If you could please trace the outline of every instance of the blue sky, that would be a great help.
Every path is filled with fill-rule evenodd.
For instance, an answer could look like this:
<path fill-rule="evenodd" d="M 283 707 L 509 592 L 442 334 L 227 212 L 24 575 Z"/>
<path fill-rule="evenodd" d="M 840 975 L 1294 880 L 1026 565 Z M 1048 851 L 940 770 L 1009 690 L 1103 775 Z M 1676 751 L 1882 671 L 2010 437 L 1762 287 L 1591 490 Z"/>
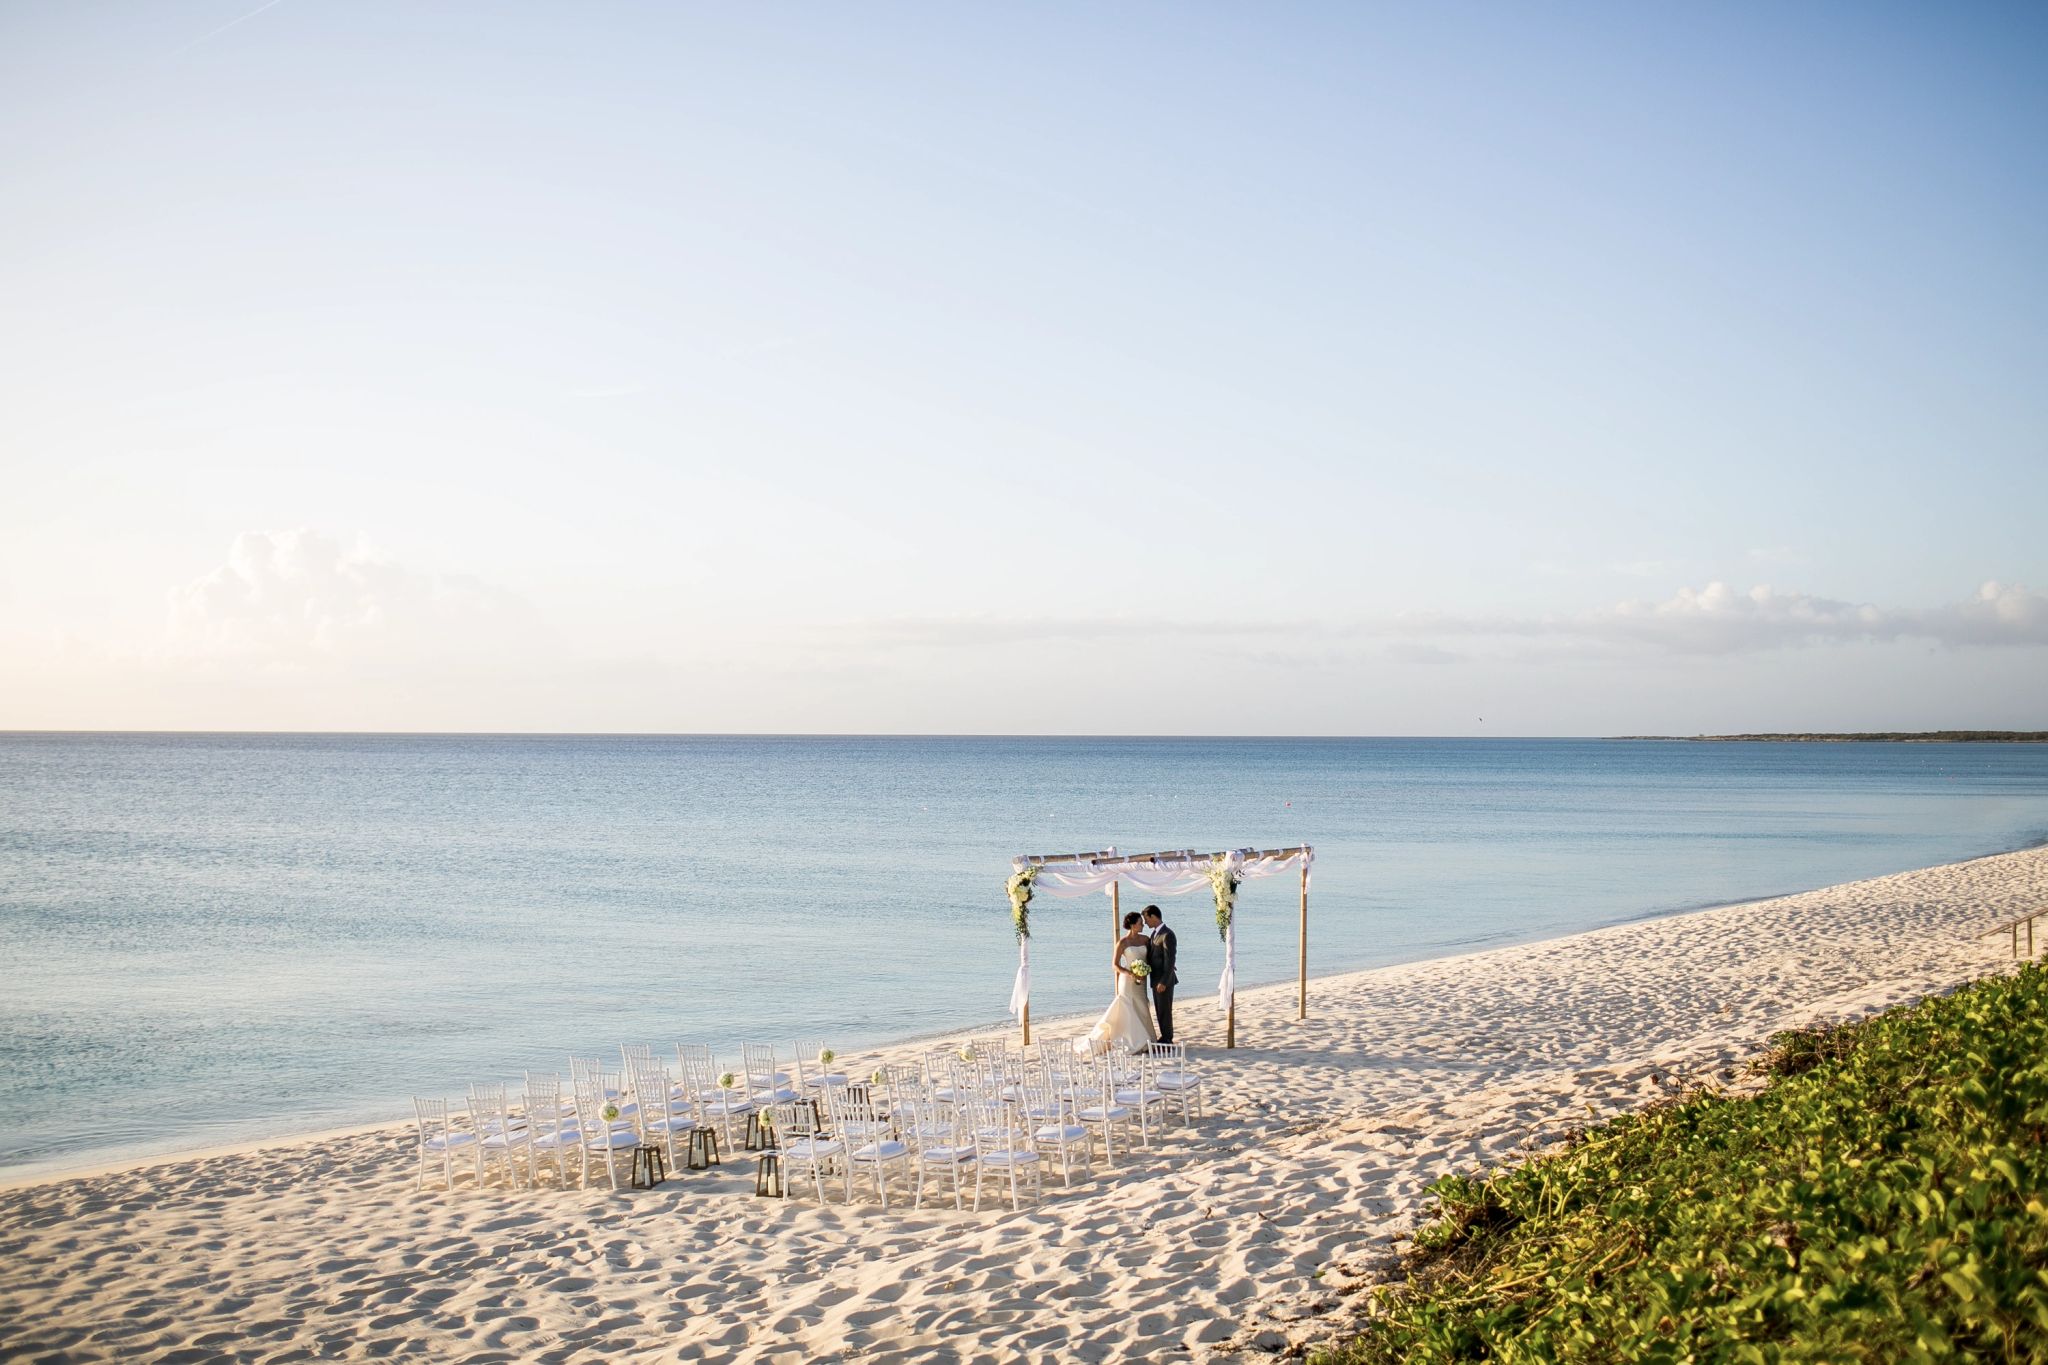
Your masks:
<path fill-rule="evenodd" d="M 2048 12 L 2025 6 L 493 6 L 199 2 L 0 9 L 0 471 L 0 726 L 1529 734 L 2048 724 L 2048 384 Z"/>

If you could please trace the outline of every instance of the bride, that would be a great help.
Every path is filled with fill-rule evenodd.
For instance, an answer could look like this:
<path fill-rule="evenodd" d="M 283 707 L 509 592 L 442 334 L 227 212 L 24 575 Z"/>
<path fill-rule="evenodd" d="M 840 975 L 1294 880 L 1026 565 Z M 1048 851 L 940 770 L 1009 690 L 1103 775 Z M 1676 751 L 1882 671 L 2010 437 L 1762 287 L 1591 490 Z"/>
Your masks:
<path fill-rule="evenodd" d="M 1086 1056 L 1100 1055 L 1114 1049 L 1138 1053 L 1156 1041 L 1157 1036 L 1142 979 L 1131 970 L 1146 963 L 1146 947 L 1139 913 L 1125 914 L 1122 923 L 1124 933 L 1113 950 L 1112 963 L 1117 973 L 1114 999 L 1090 1032 L 1074 1042 L 1076 1052 Z"/>

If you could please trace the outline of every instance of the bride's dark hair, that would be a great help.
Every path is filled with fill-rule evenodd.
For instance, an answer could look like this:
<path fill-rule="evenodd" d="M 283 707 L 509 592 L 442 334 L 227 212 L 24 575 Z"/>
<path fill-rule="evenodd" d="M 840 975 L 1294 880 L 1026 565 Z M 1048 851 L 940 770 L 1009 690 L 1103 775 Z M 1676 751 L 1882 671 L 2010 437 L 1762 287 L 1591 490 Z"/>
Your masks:
<path fill-rule="evenodd" d="M 1129 912 L 1123 917 L 1122 926 L 1127 932 L 1141 921 L 1141 915 L 1137 912 Z"/>

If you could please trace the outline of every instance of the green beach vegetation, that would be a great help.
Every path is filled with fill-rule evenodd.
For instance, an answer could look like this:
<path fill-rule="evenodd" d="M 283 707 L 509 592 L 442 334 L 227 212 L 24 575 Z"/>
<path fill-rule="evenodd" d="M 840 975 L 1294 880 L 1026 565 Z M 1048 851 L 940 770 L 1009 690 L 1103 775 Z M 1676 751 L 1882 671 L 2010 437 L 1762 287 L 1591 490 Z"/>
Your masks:
<path fill-rule="evenodd" d="M 1316 1357 L 1327 1365 L 1455 1361 L 1541 1362 L 2043 1361 L 2048 1353 L 2048 973 L 2030 963 L 2012 977 L 1998 977 L 1851 1025 L 1780 1035 L 1763 1065 L 1775 1074 L 1762 1092 L 1744 1098 L 1700 1090 L 1575 1134 L 1563 1149 L 1487 1175 L 1450 1175 L 1431 1187 L 1438 1206 L 1404 1260 L 1405 1282 L 1377 1290 L 1362 1335 Z"/>

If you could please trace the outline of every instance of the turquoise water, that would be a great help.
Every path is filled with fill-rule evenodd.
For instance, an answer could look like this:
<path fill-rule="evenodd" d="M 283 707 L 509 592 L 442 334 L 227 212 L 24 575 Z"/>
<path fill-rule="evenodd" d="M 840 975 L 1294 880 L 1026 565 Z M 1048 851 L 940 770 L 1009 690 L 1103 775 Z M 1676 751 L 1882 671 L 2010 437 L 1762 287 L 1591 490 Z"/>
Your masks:
<path fill-rule="evenodd" d="M 1314 843 L 1312 972 L 1325 973 L 1530 940 L 1638 917 L 1834 883 L 2020 846 L 2048 837 L 2048 745 L 1731 745 L 1611 741 L 481 737 L 1 735 L 0 748 L 0 1167 L 52 1167 L 400 1116 L 411 1093 L 459 1094 L 464 1083 L 614 1050 L 618 1042 L 822 1035 L 842 1048 L 958 1029 L 1003 1015 L 1015 960 L 1002 885 L 1014 853 Z M 1099 1005 L 1107 914 L 1100 899 L 1034 904 L 1034 1014 L 1046 1017 Z M 1294 882 L 1249 882 L 1240 898 L 1241 982 L 1287 979 L 1294 973 Z M 1221 956 L 1205 898 L 1167 902 L 1182 939 L 1183 1010 L 1205 1008 Z"/>

